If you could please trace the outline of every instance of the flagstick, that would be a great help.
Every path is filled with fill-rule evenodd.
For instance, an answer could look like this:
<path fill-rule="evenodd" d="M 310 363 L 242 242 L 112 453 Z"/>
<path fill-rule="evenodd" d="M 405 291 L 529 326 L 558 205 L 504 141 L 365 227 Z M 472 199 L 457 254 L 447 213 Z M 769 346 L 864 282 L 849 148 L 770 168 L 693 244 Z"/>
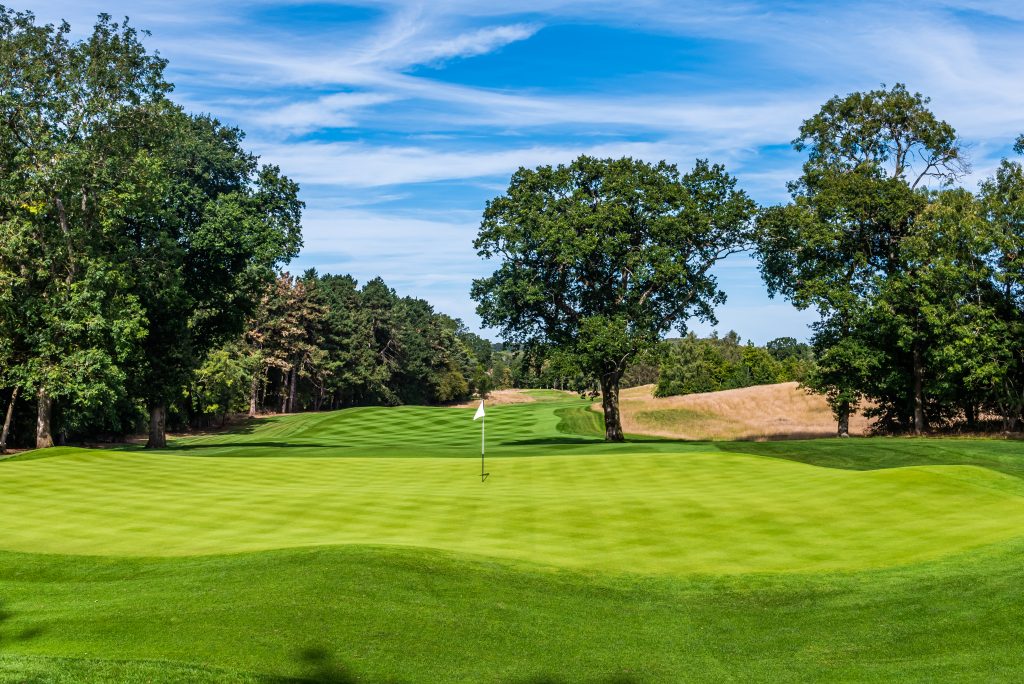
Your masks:
<path fill-rule="evenodd" d="M 485 481 L 488 475 L 488 474 L 485 470 L 485 417 L 484 402 L 482 398 L 479 406 L 473 420 L 481 419 L 481 482 Z"/>

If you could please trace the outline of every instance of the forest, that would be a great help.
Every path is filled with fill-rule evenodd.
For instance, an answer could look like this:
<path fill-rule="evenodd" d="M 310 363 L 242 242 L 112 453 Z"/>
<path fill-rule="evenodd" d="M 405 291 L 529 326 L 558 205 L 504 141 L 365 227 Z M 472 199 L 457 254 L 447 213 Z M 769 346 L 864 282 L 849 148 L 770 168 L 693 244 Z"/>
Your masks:
<path fill-rule="evenodd" d="M 236 413 L 294 412 L 362 405 L 434 404 L 463 401 L 501 387 L 556 387 L 617 397 L 619 385 L 654 383 L 660 396 L 792 380 L 828 397 L 842 435 L 851 412 L 867 411 L 881 432 L 921 432 L 954 426 L 1015 430 L 1024 408 L 1024 291 L 1024 168 L 1008 158 L 974 192 L 960 185 L 971 167 L 956 129 L 929 110 L 929 99 L 900 85 L 835 97 L 804 122 L 792 146 L 805 157 L 801 174 L 789 183 L 790 203 L 758 207 L 722 167 L 700 160 L 684 175 L 673 164 L 581 157 L 568 166 L 519 169 L 507 192 L 487 204 L 476 246 L 483 259 L 506 255 L 502 268 L 471 286 L 483 321 L 503 336 L 496 345 L 421 299 L 400 295 L 379 278 L 360 284 L 349 275 L 287 272 L 302 247 L 299 184 L 244 149 L 244 132 L 207 114 L 193 114 L 174 102 L 164 59 L 146 49 L 142 32 L 102 14 L 88 37 L 73 41 L 69 25 L 38 25 L 33 15 L 0 8 L 0 394 L 4 420 L 0 449 L 116 437 L 147 429 L 149 447 L 165 446 L 167 430 L 216 425 Z M 726 300 L 713 274 L 719 260 L 745 250 L 756 256 L 769 292 L 819 314 L 807 345 L 786 337 L 762 347 L 740 345 L 737 337 L 664 339 L 694 320 L 714 321 L 714 306 Z M 555 217 L 544 223 L 528 217 L 535 211 Z M 605 420 L 618 417 L 612 400 Z M 537 245 L 556 246 L 547 258 Z"/>

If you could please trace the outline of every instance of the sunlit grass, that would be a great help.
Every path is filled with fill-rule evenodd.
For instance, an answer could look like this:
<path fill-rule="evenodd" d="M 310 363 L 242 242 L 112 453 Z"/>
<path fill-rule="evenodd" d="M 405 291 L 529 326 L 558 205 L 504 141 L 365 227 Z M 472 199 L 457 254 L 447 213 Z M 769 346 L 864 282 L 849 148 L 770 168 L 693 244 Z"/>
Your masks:
<path fill-rule="evenodd" d="M 272 418 L 228 434 L 182 440 L 167 451 L 58 449 L 29 453 L 0 463 L 0 609 L 0 681 L 273 681 L 304 676 L 307 681 L 502 681 L 913 680 L 1014 681 L 1021 675 L 1023 622 L 1024 448 L 1014 441 L 878 439 L 691 443 L 636 439 L 620 446 L 600 443 L 600 416 L 586 410 L 588 401 L 562 398 L 488 409 L 488 481 L 479 479 L 479 428 L 470 409 L 367 409 Z"/>

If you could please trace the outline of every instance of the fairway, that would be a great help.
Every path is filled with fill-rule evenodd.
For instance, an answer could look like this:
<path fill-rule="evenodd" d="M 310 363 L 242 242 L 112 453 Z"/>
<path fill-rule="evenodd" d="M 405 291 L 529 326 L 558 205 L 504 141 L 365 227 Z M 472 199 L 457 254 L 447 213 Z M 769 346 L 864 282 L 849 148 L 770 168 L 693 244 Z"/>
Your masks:
<path fill-rule="evenodd" d="M 845 440 L 761 443 L 690 443 L 640 438 L 621 445 L 604 445 L 587 401 L 548 393 L 536 402 L 488 409 L 488 481 L 479 482 L 479 428 L 471 408 L 371 408 L 271 418 L 228 433 L 177 440 L 167 452 L 61 448 L 25 454 L 0 463 L 0 518 L 10 521 L 0 542 L 0 594 L 11 626 L 0 625 L 0 676 L 86 679 L 210 681 L 358 673 L 369 681 L 518 680 L 543 675 L 559 681 L 668 681 L 693 678 L 692 667 L 723 676 L 813 675 L 823 667 L 860 678 L 925 678 L 941 671 L 942 650 L 926 638 L 929 658 L 876 662 L 867 620 L 898 622 L 904 630 L 924 629 L 931 619 L 917 607 L 928 594 L 949 630 L 975 629 L 982 604 L 1006 640 L 1022 628 L 995 619 L 1013 604 L 991 605 L 1010 585 L 968 605 L 964 577 L 981 588 L 1019 574 L 1016 551 L 1024 541 L 1024 451 L 1013 441 Z M 975 674 L 1010 675 L 1012 647 L 966 643 Z M 792 659 L 817 633 L 856 646 L 845 654 Z M 787 665 L 759 660 L 758 634 L 791 655 Z M 464 662 L 448 649 L 448 639 L 461 638 L 477 659 Z M 733 643 L 725 637 L 730 624 L 746 624 L 748 633 Z M 779 609 L 792 623 L 792 633 L 773 632 Z"/>

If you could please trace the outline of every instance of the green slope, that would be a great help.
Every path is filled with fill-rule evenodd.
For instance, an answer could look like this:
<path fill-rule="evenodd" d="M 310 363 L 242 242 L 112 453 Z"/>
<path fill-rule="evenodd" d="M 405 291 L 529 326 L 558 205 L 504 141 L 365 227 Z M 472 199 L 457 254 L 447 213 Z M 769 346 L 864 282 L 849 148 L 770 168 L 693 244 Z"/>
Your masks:
<path fill-rule="evenodd" d="M 1017 681 L 1024 673 L 1023 639 L 1024 446 L 1001 440 L 827 440 L 775 443 L 684 443 L 641 439 L 622 445 L 601 445 L 584 401 L 561 400 L 491 408 L 487 420 L 490 479 L 479 482 L 479 425 L 465 409 L 365 409 L 269 419 L 233 433 L 178 441 L 169 451 L 50 449 L 0 463 L 0 681 L 593 681 L 820 680 Z"/>

